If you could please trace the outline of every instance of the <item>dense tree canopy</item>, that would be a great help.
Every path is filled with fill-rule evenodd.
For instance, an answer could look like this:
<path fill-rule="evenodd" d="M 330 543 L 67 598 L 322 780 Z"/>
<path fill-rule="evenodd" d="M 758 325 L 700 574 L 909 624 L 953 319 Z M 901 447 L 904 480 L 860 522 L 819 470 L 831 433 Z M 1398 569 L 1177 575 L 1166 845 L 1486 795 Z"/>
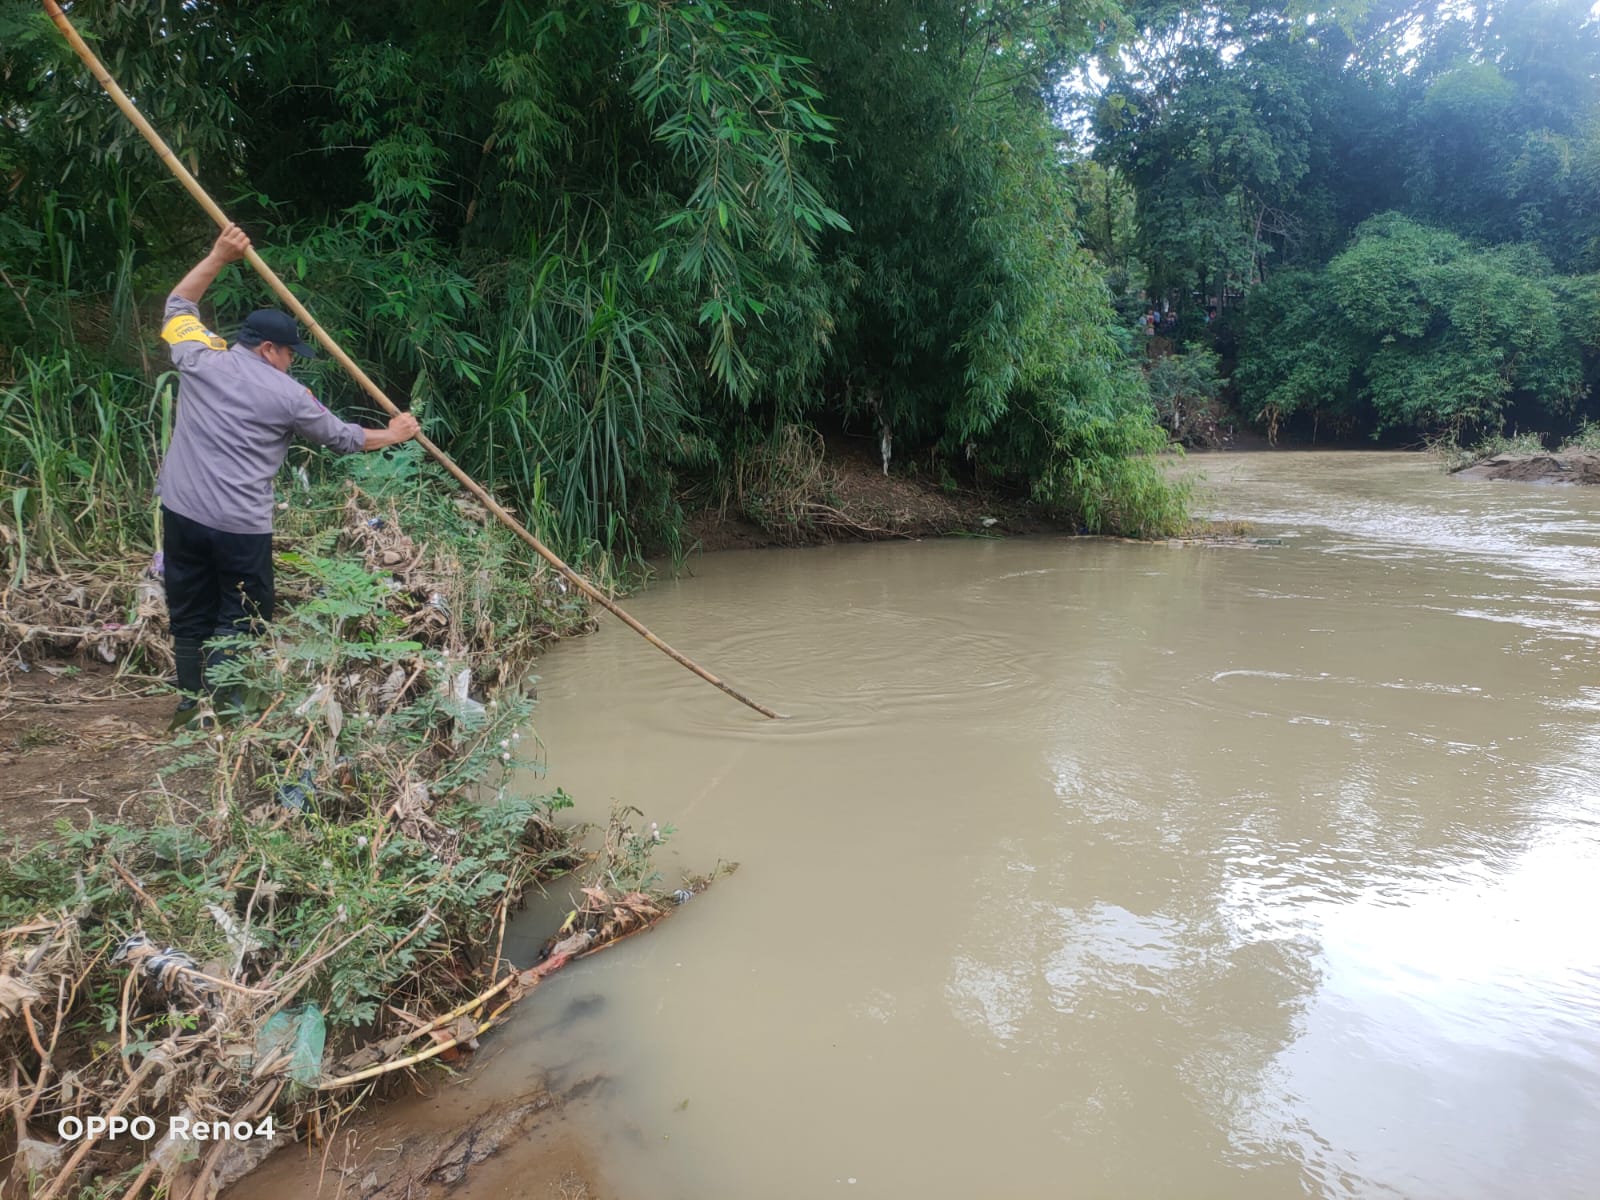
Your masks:
<path fill-rule="evenodd" d="M 676 537 L 686 495 L 714 496 L 797 427 L 888 438 L 901 468 L 1020 487 L 1090 529 L 1170 529 L 1182 508 L 1150 456 L 1168 433 L 1199 426 L 1195 405 L 1218 395 L 1267 431 L 1421 434 L 1572 425 L 1595 416 L 1600 339 L 1600 30 L 1581 0 L 1330 0 L 1002 0 L 884 0 L 850 5 L 798 0 L 403 0 L 380 9 L 273 0 L 254 5 L 76 0 L 71 11 L 130 93 L 325 322 L 467 467 L 511 495 L 568 550 L 622 551 Z M 64 413 L 68 439 L 126 431 L 119 478 L 136 491 L 159 447 L 167 398 L 153 323 L 162 295 L 212 237 L 206 223 L 80 67 L 32 0 L 0 1 L 0 417 L 9 435 L 0 470 L 15 513 L 43 503 L 30 481 L 50 459 L 74 478 L 96 478 L 88 449 L 59 450 L 44 413 Z M 254 280 L 230 273 L 213 294 L 222 328 L 266 298 Z M 324 362 L 313 384 L 337 404 L 363 402 Z M 1150 354 L 1183 347 L 1218 354 L 1149 373 Z M 1161 339 L 1137 337 L 1134 314 L 1162 308 Z"/>
<path fill-rule="evenodd" d="M 1096 161 L 1130 188 L 1136 206 L 1127 253 L 1143 266 L 1127 283 L 1179 311 L 1183 335 L 1238 358 L 1231 391 L 1242 415 L 1275 433 L 1284 422 L 1354 432 L 1493 432 L 1507 422 L 1551 430 L 1596 415 L 1588 384 L 1595 374 L 1588 273 L 1600 268 L 1600 32 L 1587 6 L 1567 0 L 1483 0 L 1469 5 L 1380 0 L 1364 6 L 1240 3 L 1135 5 L 1139 33 L 1128 49 L 1108 51 L 1079 87 Z M 1222 320 L 1207 328 L 1203 309 L 1219 307 Z"/>
<path fill-rule="evenodd" d="M 1096 0 L 844 4 L 715 0 L 404 0 L 380 7 L 273 0 L 250 6 L 76 0 L 70 11 L 127 90 L 327 324 L 468 468 L 517 495 L 568 548 L 674 536 L 684 487 L 724 478 L 739 458 L 794 423 L 892 436 L 896 453 L 947 473 L 1018 486 L 1091 528 L 1169 527 L 1181 509 L 1146 452 L 1162 444 L 1140 377 L 1121 354 L 1105 283 L 1077 236 L 1064 142 L 1047 100 L 1057 80 L 1097 46 L 1114 11 Z M 0 0 L 0 166 L 10 201 L 0 213 L 0 344 L 0 384 L 67 351 L 78 374 L 103 361 L 151 377 L 161 366 L 150 323 L 165 292 L 213 233 L 84 72 L 31 0 Z M 266 299 L 253 279 L 231 276 L 216 293 L 221 326 Z M 324 365 L 315 386 L 349 405 L 361 400 Z"/>

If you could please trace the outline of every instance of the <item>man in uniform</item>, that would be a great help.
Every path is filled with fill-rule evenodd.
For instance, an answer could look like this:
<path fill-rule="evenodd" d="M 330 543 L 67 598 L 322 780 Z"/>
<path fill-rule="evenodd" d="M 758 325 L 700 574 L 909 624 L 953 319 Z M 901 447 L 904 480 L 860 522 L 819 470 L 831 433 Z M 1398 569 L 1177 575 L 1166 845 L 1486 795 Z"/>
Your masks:
<path fill-rule="evenodd" d="M 302 341 L 292 317 L 277 310 L 257 310 L 244 321 L 232 348 L 205 327 L 199 316 L 198 303 L 224 266 L 244 258 L 252 243 L 236 225 L 228 225 L 209 252 L 181 281 L 167 300 L 162 333 L 180 375 L 176 423 L 156 488 L 162 504 L 165 590 L 175 648 L 180 717 L 194 709 L 206 686 L 206 639 L 255 631 L 273 615 L 274 593 L 271 553 L 274 481 L 294 435 L 345 453 L 375 450 L 404 442 L 419 433 L 418 421 L 408 413 L 394 417 L 385 429 L 368 429 L 337 419 L 287 373 L 294 356 L 311 357 L 315 352 Z"/>

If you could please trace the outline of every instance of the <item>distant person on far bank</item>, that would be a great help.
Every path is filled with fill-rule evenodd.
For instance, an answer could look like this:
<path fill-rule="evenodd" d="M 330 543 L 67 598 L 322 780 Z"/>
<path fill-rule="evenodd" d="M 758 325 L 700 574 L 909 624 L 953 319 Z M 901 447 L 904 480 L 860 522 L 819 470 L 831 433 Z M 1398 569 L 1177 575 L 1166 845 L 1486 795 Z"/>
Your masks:
<path fill-rule="evenodd" d="M 180 721 L 195 710 L 207 688 L 205 671 L 220 655 L 204 645 L 210 639 L 257 632 L 273 615 L 275 599 L 272 563 L 273 481 L 295 436 L 346 453 L 375 450 L 407 441 L 420 431 L 411 414 L 396 415 L 385 429 L 369 429 L 337 419 L 287 372 L 295 357 L 313 357 L 289 313 L 261 309 L 247 316 L 231 348 L 200 321 L 198 303 L 224 266 L 244 258 L 252 243 L 242 230 L 231 223 L 217 238 L 210 252 L 180 281 L 166 302 L 162 333 L 180 377 L 175 425 L 155 490 L 161 499 L 165 591 L 175 651 Z"/>

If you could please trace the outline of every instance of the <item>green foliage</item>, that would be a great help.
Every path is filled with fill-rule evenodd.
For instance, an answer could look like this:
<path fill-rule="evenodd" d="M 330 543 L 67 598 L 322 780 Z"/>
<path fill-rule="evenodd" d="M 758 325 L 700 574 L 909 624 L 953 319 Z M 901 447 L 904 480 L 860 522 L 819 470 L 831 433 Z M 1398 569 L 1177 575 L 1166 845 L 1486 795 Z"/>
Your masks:
<path fill-rule="evenodd" d="M 539 530 L 586 562 L 590 547 L 619 558 L 632 558 L 637 548 L 629 527 L 657 540 L 669 537 L 679 518 L 672 490 L 675 468 L 703 465 L 714 456 L 682 365 L 686 350 L 678 327 L 637 302 L 637 274 L 627 270 L 588 271 L 553 255 L 529 267 L 515 266 L 494 282 L 492 311 L 503 324 L 485 333 L 496 349 L 478 381 L 478 403 L 449 407 L 441 420 L 451 443 L 467 450 L 466 461 L 491 487 L 507 488 L 550 515 Z"/>
<path fill-rule="evenodd" d="M 1052 408 L 1019 417 L 1015 427 L 1049 439 L 1049 470 L 1034 483 L 1033 497 L 1089 533 L 1120 533 L 1140 537 L 1171 536 L 1184 528 L 1191 487 L 1168 477 L 1158 453 L 1165 448 L 1165 437 L 1143 411 L 1118 408 L 1108 411 Z"/>
<path fill-rule="evenodd" d="M 1389 213 L 1362 226 L 1352 244 L 1322 271 L 1289 275 L 1251 296 L 1243 350 L 1235 381 L 1245 413 L 1275 431 L 1280 422 L 1301 410 L 1333 418 L 1335 424 L 1369 411 L 1376 430 L 1397 429 L 1423 432 L 1498 431 L 1511 404 L 1529 404 L 1551 422 L 1568 419 L 1584 389 L 1580 345 L 1568 330 L 1561 296 L 1539 254 L 1521 246 L 1478 250 L 1450 234 Z"/>
<path fill-rule="evenodd" d="M 839 398 L 822 403 L 850 423 L 892 433 L 895 447 L 935 445 L 948 469 L 1026 488 L 1038 499 L 1094 528 L 1133 530 L 1161 525 L 1173 496 L 1141 456 L 1159 441 L 1137 378 L 1123 368 L 1108 296 L 1095 263 L 1080 245 L 1061 136 L 1042 97 L 1059 73 L 1090 47 L 1086 9 L 1023 2 L 978 9 L 949 4 L 836 5 L 808 10 L 800 35 L 838 122 L 839 153 L 830 160 L 832 190 L 855 233 L 830 243 L 850 288 L 823 371 Z"/>
<path fill-rule="evenodd" d="M 1413 0 L 1330 6 L 1220 0 L 1202 5 L 1133 4 L 1139 31 L 1131 46 L 1101 56 L 1102 86 L 1079 76 L 1078 117 L 1095 137 L 1094 156 L 1136 189 L 1138 271 L 1126 281 L 1129 294 L 1166 300 L 1183 317 L 1202 301 L 1247 311 L 1207 330 L 1179 320 L 1184 340 L 1211 340 L 1237 365 L 1230 380 L 1243 414 L 1276 434 L 1285 421 L 1352 432 L 1494 430 L 1508 411 L 1558 427 L 1585 403 L 1600 367 L 1588 330 L 1593 311 L 1582 285 L 1559 276 L 1600 266 L 1600 212 L 1592 202 L 1600 176 L 1600 21 L 1576 0 L 1440 6 Z"/>
<path fill-rule="evenodd" d="M 1232 379 L 1241 412 L 1247 419 L 1263 424 L 1274 441 L 1283 422 L 1304 411 L 1340 427 L 1352 424 L 1363 413 L 1355 380 L 1361 357 L 1356 341 L 1338 322 L 1321 272 L 1291 271 L 1279 273 L 1249 296 L 1242 323 L 1242 350 Z"/>
<path fill-rule="evenodd" d="M 1203 9 L 1179 13 L 1163 33 L 1136 44 L 1118 60 L 1107 88 L 1097 99 L 1092 120 L 1097 157 L 1125 175 L 1137 191 L 1139 253 L 1146 266 L 1145 288 L 1191 309 L 1196 299 L 1257 282 L 1278 258 L 1291 254 L 1308 235 L 1302 201 L 1306 179 L 1325 166 L 1334 149 L 1315 115 L 1338 91 L 1337 76 L 1315 46 L 1290 36 L 1279 21 L 1275 36 L 1236 39 Z"/>
<path fill-rule="evenodd" d="M 1083 247 L 1099 262 L 1114 298 L 1129 297 L 1143 280 L 1143 268 L 1137 257 L 1138 249 L 1137 191 L 1120 172 L 1089 158 L 1069 163 L 1070 193 L 1075 205 L 1076 221 Z M 1131 319 L 1133 315 L 1131 308 L 1124 313 L 1119 306 L 1119 314 Z"/>
<path fill-rule="evenodd" d="M 220 744 L 205 733 L 192 736 L 236 772 L 219 776 L 217 787 L 230 820 L 215 853 L 203 844 L 168 857 L 200 860 L 184 870 L 190 891 L 163 911 L 171 939 L 204 923 L 205 904 L 233 901 L 204 882 L 245 851 L 274 889 L 273 948 L 309 946 L 331 919 L 346 948 L 317 973 L 305 994 L 328 1013 L 336 1030 L 370 1022 L 381 1000 L 420 972 L 436 934 L 481 944 L 496 904 L 548 869 L 521 836 L 531 822 L 547 818 L 551 801 L 509 799 L 484 807 L 472 801 L 509 773 L 533 704 L 504 690 L 490 709 L 453 684 L 462 664 L 402 636 L 405 622 L 388 604 L 390 581 L 347 560 L 295 555 L 287 561 L 289 587 L 301 576 L 312 593 L 272 626 L 264 642 L 237 641 L 235 657 L 209 674 L 211 683 L 256 699 L 261 715 L 231 726 Z M 251 805 L 295 812 L 290 822 L 263 822 Z M 408 812 L 411 832 L 396 837 L 390 805 Z M 146 883 L 164 891 L 166 880 L 154 867 Z M 163 834 L 136 834 L 139 844 Z"/>
<path fill-rule="evenodd" d="M 816 240 L 824 229 L 849 230 L 848 221 L 825 202 L 819 188 L 802 168 L 807 146 L 833 144 L 832 123 L 814 107 L 822 95 L 806 81 L 809 60 L 794 55 L 771 31 L 769 14 L 706 0 L 681 4 L 628 4 L 628 22 L 637 29 L 634 96 L 653 125 L 653 137 L 670 151 L 672 169 L 686 178 L 691 191 L 656 227 L 670 237 L 643 262 L 646 278 L 665 265 L 703 299 L 696 318 L 709 334 L 708 372 L 713 382 L 746 399 L 763 381 L 740 347 L 737 330 L 766 313 L 771 272 L 813 269 Z"/>
<path fill-rule="evenodd" d="M 396 1028 L 392 1015 L 445 1013 L 501 975 L 504 922 L 530 884 L 553 884 L 587 862 L 576 846 L 582 829 L 558 829 L 551 818 L 571 804 L 565 796 L 507 797 L 510 773 L 532 764 L 531 699 L 518 687 L 485 688 L 496 667 L 515 676 L 527 658 L 516 637 L 534 619 L 561 622 L 559 610 L 527 611 L 524 577 L 495 570 L 486 550 L 452 566 L 502 595 L 488 607 L 475 607 L 459 585 L 427 602 L 419 625 L 410 577 L 439 563 L 406 566 L 405 579 L 306 547 L 285 557 L 284 588 L 305 594 L 257 640 L 239 639 L 210 680 L 237 700 L 219 704 L 219 725 L 184 733 L 146 826 L 62 824 L 57 836 L 0 857 L 0 925 L 18 937 L 47 931 L 28 964 L 38 989 L 58 996 L 49 1070 L 18 1022 L 0 1030 L 0 1050 L 34 1079 L 43 1105 L 92 1113 L 126 1091 L 131 1063 L 161 1055 L 162 1085 L 140 1091 L 141 1111 L 159 1120 L 203 1092 L 208 1110 L 228 1113 L 264 1094 L 258 1032 L 291 1005 L 324 1021 L 337 1054 L 373 1041 L 378 1059 L 399 1057 L 414 1034 L 414 1017 Z M 628 897 L 658 882 L 649 856 L 671 830 L 636 833 L 617 815 L 583 884 L 575 920 L 601 942 L 661 910 L 659 897 Z M 368 482 L 390 503 L 434 482 L 403 457 L 370 472 Z M 344 1100 L 291 1087 L 270 1093 L 280 1120 Z M 354 539 L 395 529 L 367 517 L 372 496 L 349 497 Z M 336 1074 L 319 1040 L 306 1073 Z M 452 503 L 440 500 L 430 521 L 447 524 Z M 170 958 L 163 970 L 137 957 L 159 951 Z M 451 544 L 474 541 L 459 529 Z"/>
<path fill-rule="evenodd" d="M 1117 13 L 1094 2 L 853 6 L 616 0 L 513 0 L 488 18 L 472 6 L 407 0 L 382 10 L 343 10 L 291 0 L 246 9 L 207 2 L 144 9 L 107 0 L 80 0 L 72 11 L 114 74 L 334 334 L 470 470 L 506 492 L 567 555 L 591 564 L 675 541 L 685 484 L 736 472 L 735 455 L 787 424 L 890 423 L 901 453 L 930 451 L 959 473 L 981 460 L 992 479 L 1023 488 L 1072 477 L 1054 458 L 1069 442 L 1009 437 L 1002 427 L 1045 404 L 1092 414 L 1121 404 L 1131 431 L 1143 397 L 1116 369 L 1104 288 L 1080 241 L 1047 96 Z M 121 378 L 111 419 L 127 424 L 165 356 L 152 335 L 162 295 L 205 248 L 210 232 L 27 0 L 0 0 L 0 157 L 15 203 L 0 215 L 0 344 L 36 360 L 73 349 L 72 382 L 108 368 Z M 209 296 L 220 332 L 269 299 L 251 276 L 227 272 Z M 306 377 L 335 408 L 358 415 L 370 404 L 324 359 Z M 118 451 L 142 459 L 160 444 L 141 432 Z M 1139 453 L 1133 441 L 1090 439 L 1099 454 Z M 0 358 L 0 384 L 22 377 L 16 358 Z M 148 460 L 121 465 L 130 478 L 149 474 Z"/>
<path fill-rule="evenodd" d="M 1586 422 L 1561 443 L 1560 450 L 1565 451 L 1579 450 L 1594 453 L 1600 452 L 1600 426 L 1592 422 Z"/>
<path fill-rule="evenodd" d="M 1218 402 L 1222 386 L 1219 370 L 1219 358 L 1214 352 L 1196 348 L 1187 353 L 1162 355 L 1153 361 L 1146 372 L 1145 380 L 1158 421 L 1173 440 L 1186 444 L 1219 445 L 1218 425 L 1221 414 Z"/>
<path fill-rule="evenodd" d="M 24 581 L 31 561 L 58 567 L 90 544 L 115 555 L 148 548 L 154 510 L 133 500 L 148 496 L 154 481 L 152 448 L 160 441 L 171 402 L 172 376 L 159 376 L 153 388 L 140 377 L 103 366 L 88 355 L 64 349 L 52 355 L 20 354 L 14 361 L 15 381 L 0 387 L 0 566 L 12 583 Z"/>

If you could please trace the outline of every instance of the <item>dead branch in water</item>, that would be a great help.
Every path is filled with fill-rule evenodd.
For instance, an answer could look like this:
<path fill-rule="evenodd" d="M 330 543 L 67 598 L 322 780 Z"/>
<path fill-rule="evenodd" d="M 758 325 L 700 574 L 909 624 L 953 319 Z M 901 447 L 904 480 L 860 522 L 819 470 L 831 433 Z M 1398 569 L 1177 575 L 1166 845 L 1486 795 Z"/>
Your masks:
<path fill-rule="evenodd" d="M 425 1050 L 385 1061 L 317 1083 L 319 1092 L 344 1088 L 417 1065 L 461 1047 L 475 1048 L 477 1038 L 501 1021 L 505 1012 L 532 992 L 544 979 L 570 963 L 652 928 L 713 882 L 711 878 L 701 878 L 673 894 L 671 908 L 636 890 L 619 897 L 598 886 L 583 888 L 584 902 L 562 928 L 575 930 L 549 947 L 541 963 L 525 970 L 511 972 L 468 1002 L 396 1039 L 360 1051 L 346 1059 L 346 1065 L 375 1055 L 381 1049 L 391 1054 L 398 1048 L 485 1008 L 489 1002 L 504 993 L 508 998 L 483 1020 L 468 1019 L 463 1030 Z"/>

